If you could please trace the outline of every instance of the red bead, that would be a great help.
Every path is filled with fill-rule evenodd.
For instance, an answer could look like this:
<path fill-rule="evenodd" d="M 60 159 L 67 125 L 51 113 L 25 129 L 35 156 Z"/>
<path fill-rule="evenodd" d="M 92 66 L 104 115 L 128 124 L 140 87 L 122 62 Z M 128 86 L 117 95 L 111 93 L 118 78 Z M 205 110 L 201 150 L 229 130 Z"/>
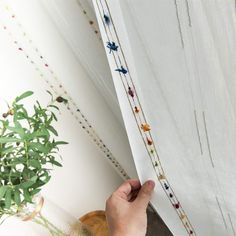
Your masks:
<path fill-rule="evenodd" d="M 46 67 L 48 67 L 48 64 L 45 64 Z"/>
<path fill-rule="evenodd" d="M 23 49 L 22 48 L 18 48 L 18 50 L 22 51 Z"/>
<path fill-rule="evenodd" d="M 174 207 L 177 209 L 179 209 L 180 205 L 181 204 L 177 203 L 173 205 L 175 206 Z"/>
<path fill-rule="evenodd" d="M 147 141 L 148 145 L 152 145 L 153 143 L 153 141 L 148 138 L 147 137 Z"/>

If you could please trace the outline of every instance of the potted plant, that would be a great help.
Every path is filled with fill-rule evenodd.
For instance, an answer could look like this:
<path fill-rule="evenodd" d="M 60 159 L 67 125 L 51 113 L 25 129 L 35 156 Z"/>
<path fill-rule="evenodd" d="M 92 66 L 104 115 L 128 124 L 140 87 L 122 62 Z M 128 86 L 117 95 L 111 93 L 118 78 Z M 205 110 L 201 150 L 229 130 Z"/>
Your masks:
<path fill-rule="evenodd" d="M 52 235 L 67 235 L 45 218 L 41 213 L 41 209 L 43 206 L 43 198 L 39 196 L 42 187 L 47 184 L 51 177 L 51 170 L 55 167 L 62 167 L 59 157 L 59 145 L 67 144 L 67 142 L 55 140 L 55 138 L 58 134 L 52 123 L 57 122 L 57 117 L 55 111 L 59 109 L 56 103 L 67 103 L 67 100 L 62 97 L 53 98 L 52 94 L 48 91 L 51 97 L 50 103 L 44 108 L 37 100 L 33 107 L 31 114 L 22 103 L 22 100 L 32 95 L 33 91 L 28 91 L 15 98 L 12 104 L 8 106 L 7 112 L 3 113 L 0 122 L 0 220 L 3 220 L 10 216 L 17 216 L 24 220 L 32 220 L 37 223 L 42 225 L 48 229 Z"/>

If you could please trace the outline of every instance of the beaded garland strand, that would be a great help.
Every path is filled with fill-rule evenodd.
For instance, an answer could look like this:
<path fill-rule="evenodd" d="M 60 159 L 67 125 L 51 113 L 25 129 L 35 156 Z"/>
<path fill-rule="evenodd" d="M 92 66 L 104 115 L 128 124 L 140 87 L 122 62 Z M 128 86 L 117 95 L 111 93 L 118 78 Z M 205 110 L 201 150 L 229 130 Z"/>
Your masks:
<path fill-rule="evenodd" d="M 137 93 L 135 87 L 131 74 L 129 72 L 128 65 L 117 34 L 115 26 L 113 22 L 109 7 L 106 0 L 96 0 L 96 6 L 100 18 L 102 23 L 101 25 L 104 29 L 105 33 L 104 41 L 106 42 L 105 48 L 109 49 L 108 57 L 112 56 L 117 68 L 113 69 L 118 72 L 127 96 L 128 101 L 131 107 L 134 118 L 138 127 L 139 132 L 142 138 L 149 157 L 150 157 L 152 164 L 158 179 L 164 191 L 179 217 L 188 234 L 196 236 L 196 232 L 191 224 L 170 184 L 166 177 L 166 176 L 161 164 L 160 158 L 152 138 L 151 128 L 147 121 L 144 113 Z"/>
<path fill-rule="evenodd" d="M 126 172 L 120 164 L 113 155 L 109 149 L 95 131 L 91 124 L 90 124 L 88 120 L 68 93 L 59 80 L 54 71 L 50 66 L 42 55 L 37 47 L 33 45 L 33 41 L 29 37 L 27 33 L 23 29 L 22 24 L 18 21 L 16 16 L 8 5 L 4 9 L 9 14 L 9 18 L 19 27 L 22 32 L 22 35 L 27 39 L 27 43 L 32 47 L 34 52 L 43 64 L 43 69 L 41 69 L 41 66 L 36 63 L 33 59 L 27 52 L 25 48 L 17 41 L 12 33 L 9 29 L 6 24 L 2 24 L 1 27 L 9 36 L 16 47 L 19 53 L 23 54 L 28 61 L 33 65 L 35 70 L 39 73 L 40 77 L 45 80 L 45 81 L 49 86 L 51 91 L 53 91 L 55 95 L 59 96 L 63 94 L 68 99 L 67 108 L 72 116 L 77 120 L 79 124 L 82 128 L 90 137 L 95 144 L 99 147 L 102 152 L 106 157 L 106 158 L 112 166 L 123 179 L 128 179 L 130 178 Z M 50 82 L 43 71 L 47 70 L 54 81 L 58 86 L 54 86 L 52 82 Z M 59 94 L 57 90 L 61 91 Z"/>
<path fill-rule="evenodd" d="M 93 31 L 98 37 L 98 38 L 102 43 L 102 40 L 99 30 L 95 27 L 94 22 L 93 18 L 92 20 L 91 18 L 88 14 L 87 11 L 84 6 L 80 0 L 76 0 L 76 1 L 80 8 L 83 13 L 88 21 L 88 22 L 91 27 Z"/>

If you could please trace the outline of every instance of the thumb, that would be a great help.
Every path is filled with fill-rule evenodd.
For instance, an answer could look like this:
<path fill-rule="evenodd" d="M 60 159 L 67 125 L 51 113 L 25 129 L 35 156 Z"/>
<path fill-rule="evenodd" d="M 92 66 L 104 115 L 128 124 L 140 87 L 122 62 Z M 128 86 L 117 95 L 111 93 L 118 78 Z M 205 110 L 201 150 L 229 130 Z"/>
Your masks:
<path fill-rule="evenodd" d="M 144 208 L 146 211 L 146 209 L 151 198 L 151 196 L 155 186 L 155 182 L 151 180 L 150 180 L 146 182 L 145 182 L 141 188 L 135 201 L 135 204 L 139 205 L 140 208 Z"/>

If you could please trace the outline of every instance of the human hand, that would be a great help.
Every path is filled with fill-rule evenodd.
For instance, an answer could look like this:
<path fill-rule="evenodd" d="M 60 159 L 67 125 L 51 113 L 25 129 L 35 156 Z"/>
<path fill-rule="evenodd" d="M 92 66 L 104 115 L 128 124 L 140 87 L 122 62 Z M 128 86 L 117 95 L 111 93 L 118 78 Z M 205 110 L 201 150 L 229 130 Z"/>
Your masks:
<path fill-rule="evenodd" d="M 151 195 L 155 186 L 154 181 L 148 180 L 142 187 L 139 180 L 130 179 L 123 183 L 109 198 L 106 203 L 106 214 L 110 235 L 111 236 L 145 236 L 147 228 L 147 220 L 146 209 L 151 198 Z"/>

